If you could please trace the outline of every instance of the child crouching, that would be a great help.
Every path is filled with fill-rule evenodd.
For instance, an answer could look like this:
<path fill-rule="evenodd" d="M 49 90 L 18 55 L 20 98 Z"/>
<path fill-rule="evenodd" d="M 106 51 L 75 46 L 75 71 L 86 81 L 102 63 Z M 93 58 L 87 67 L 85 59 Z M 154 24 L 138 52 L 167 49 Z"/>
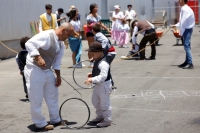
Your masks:
<path fill-rule="evenodd" d="M 91 121 L 99 124 L 96 125 L 99 127 L 103 127 L 110 126 L 111 124 L 111 120 L 112 112 L 111 114 L 110 96 L 112 89 L 111 87 L 110 68 L 109 64 L 105 57 L 103 52 L 104 50 L 102 47 L 101 43 L 97 42 L 92 42 L 90 46 L 89 47 L 89 53 L 90 51 L 95 62 L 94 63 L 93 69 L 91 74 L 90 72 L 88 75 L 88 79 L 84 83 L 88 85 L 92 83 L 95 84 L 93 91 L 92 97 L 92 101 L 94 108 L 95 106 L 97 117 Z"/>

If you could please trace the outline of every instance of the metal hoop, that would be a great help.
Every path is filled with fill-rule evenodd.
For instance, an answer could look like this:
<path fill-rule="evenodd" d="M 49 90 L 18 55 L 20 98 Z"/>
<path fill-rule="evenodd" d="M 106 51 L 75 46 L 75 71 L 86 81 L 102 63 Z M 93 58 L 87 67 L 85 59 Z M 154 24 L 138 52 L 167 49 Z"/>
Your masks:
<path fill-rule="evenodd" d="M 64 123 L 66 127 L 65 130 L 66 128 L 69 129 L 79 129 L 84 127 L 88 122 L 90 118 L 90 109 L 86 102 L 83 100 L 79 98 L 71 98 L 66 100 L 61 104 L 60 108 L 59 113 L 61 120 L 62 121 L 63 121 L 61 111 L 63 106 L 67 101 L 72 100 L 78 100 L 85 104 L 86 108 L 87 106 L 88 113 L 88 117 L 86 121 L 82 126 L 76 127 L 71 127 Z"/>

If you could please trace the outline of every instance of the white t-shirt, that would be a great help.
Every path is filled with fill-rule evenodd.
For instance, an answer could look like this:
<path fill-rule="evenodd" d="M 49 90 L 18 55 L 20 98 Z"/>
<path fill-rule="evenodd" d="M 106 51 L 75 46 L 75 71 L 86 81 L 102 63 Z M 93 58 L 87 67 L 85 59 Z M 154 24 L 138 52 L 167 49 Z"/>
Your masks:
<path fill-rule="evenodd" d="M 74 30 L 77 31 L 75 32 L 80 31 L 81 25 L 80 21 L 79 20 L 77 21 L 71 20 L 70 22 L 74 28 Z"/>
<path fill-rule="evenodd" d="M 126 16 L 127 14 L 126 20 L 129 19 L 135 20 L 134 19 L 136 15 L 136 12 L 133 10 L 128 11 L 130 10 L 126 10 L 125 13 Z"/>
<path fill-rule="evenodd" d="M 122 20 L 116 19 L 115 23 L 115 27 L 114 25 L 112 30 L 115 31 L 119 31 L 119 26 L 123 23 L 120 21 Z M 124 18 L 124 14 L 121 12 L 116 13 L 114 10 L 112 17 L 119 18 Z"/>

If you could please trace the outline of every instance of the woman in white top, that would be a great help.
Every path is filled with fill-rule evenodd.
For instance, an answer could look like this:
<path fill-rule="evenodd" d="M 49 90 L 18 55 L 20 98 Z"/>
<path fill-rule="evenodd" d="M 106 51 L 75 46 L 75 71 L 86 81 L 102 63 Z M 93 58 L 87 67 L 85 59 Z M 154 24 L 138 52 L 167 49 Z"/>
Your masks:
<path fill-rule="evenodd" d="M 72 25 L 74 29 L 74 34 L 68 38 L 69 43 L 71 51 L 72 51 L 72 55 L 73 67 L 75 67 L 76 63 L 80 62 L 81 60 L 82 49 L 82 45 L 80 33 L 80 29 L 81 25 L 80 20 L 78 20 L 78 10 L 74 8 L 75 9 L 70 10 L 70 12 L 66 15 L 69 16 L 69 21 Z M 78 66 L 76 67 L 82 67 L 82 65 Z"/>
<path fill-rule="evenodd" d="M 124 16 L 122 12 L 120 12 L 120 8 L 119 5 L 115 5 L 114 8 L 115 8 L 115 12 L 114 10 L 112 17 L 116 20 L 112 22 L 115 23 L 112 28 L 112 38 L 115 42 L 116 43 L 117 42 L 118 44 L 120 33 L 120 31 L 119 26 L 122 25 L 122 21 L 124 18 Z"/>

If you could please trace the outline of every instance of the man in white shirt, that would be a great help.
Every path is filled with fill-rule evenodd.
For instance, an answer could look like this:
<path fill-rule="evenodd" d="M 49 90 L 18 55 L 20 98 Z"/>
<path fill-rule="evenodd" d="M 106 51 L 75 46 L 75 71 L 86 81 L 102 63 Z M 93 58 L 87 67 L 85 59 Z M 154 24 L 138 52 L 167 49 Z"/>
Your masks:
<path fill-rule="evenodd" d="M 125 16 L 127 23 L 128 21 L 129 27 L 131 27 L 131 25 L 131 24 L 134 20 L 137 15 L 135 11 L 133 10 L 132 9 L 132 5 L 128 4 L 130 5 L 127 5 L 128 10 L 125 11 Z M 131 38 L 132 36 L 133 29 L 131 28 L 130 30 Z"/>
<path fill-rule="evenodd" d="M 59 114 L 58 99 L 58 88 L 61 84 L 60 68 L 61 62 L 64 52 L 64 45 L 62 41 L 66 40 L 70 36 L 71 36 L 74 31 L 73 26 L 69 23 L 63 23 L 60 27 L 55 30 L 50 30 L 44 31 L 36 35 L 26 42 L 26 48 L 28 52 L 25 69 L 24 68 L 24 73 L 26 80 L 26 82 L 31 109 L 31 115 L 32 119 L 36 126 L 38 130 L 52 130 L 56 126 L 63 124 L 61 121 Z M 42 114 L 41 110 L 43 98 L 45 99 L 47 105 L 49 110 L 50 122 L 52 125 L 48 124 L 45 118 Z M 52 69 L 54 69 L 56 77 L 54 75 Z"/>
<path fill-rule="evenodd" d="M 52 14 L 52 5 L 48 4 L 46 6 L 45 4 L 46 13 L 44 13 L 41 15 L 40 16 L 39 28 L 39 32 L 47 30 L 54 29 L 58 28 L 57 19 L 57 18 L 56 14 Z"/>
<path fill-rule="evenodd" d="M 194 67 L 193 68 L 192 58 L 190 42 L 192 33 L 193 32 L 193 28 L 195 25 L 195 19 L 193 10 L 187 5 L 187 1 L 189 0 L 179 0 L 179 3 L 181 7 L 181 13 L 180 11 L 179 22 L 175 25 L 171 27 L 173 27 L 178 26 L 176 27 L 180 27 L 180 37 L 181 35 L 183 39 L 183 43 L 186 54 L 186 58 L 184 63 L 178 66 L 181 68 L 186 69 L 193 69 Z"/>

